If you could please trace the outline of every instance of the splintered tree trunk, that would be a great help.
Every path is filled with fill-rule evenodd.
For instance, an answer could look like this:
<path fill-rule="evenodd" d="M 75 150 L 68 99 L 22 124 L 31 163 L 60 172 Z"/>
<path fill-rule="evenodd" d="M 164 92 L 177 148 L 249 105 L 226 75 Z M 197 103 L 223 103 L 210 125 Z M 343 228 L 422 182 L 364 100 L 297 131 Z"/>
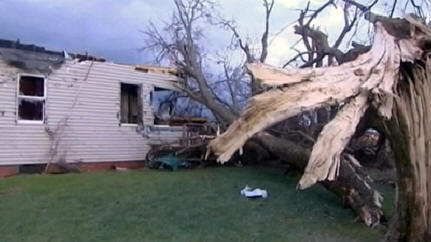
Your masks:
<path fill-rule="evenodd" d="M 399 97 L 395 99 L 394 119 L 387 123 L 388 135 L 390 136 L 395 156 L 398 180 L 397 183 L 397 210 L 391 222 L 389 230 L 386 236 L 386 241 L 431 241 L 431 137 L 431 55 L 428 55 L 426 63 L 421 62 L 417 62 L 413 64 L 404 64 L 402 70 L 402 79 L 399 85 L 398 92 Z"/>

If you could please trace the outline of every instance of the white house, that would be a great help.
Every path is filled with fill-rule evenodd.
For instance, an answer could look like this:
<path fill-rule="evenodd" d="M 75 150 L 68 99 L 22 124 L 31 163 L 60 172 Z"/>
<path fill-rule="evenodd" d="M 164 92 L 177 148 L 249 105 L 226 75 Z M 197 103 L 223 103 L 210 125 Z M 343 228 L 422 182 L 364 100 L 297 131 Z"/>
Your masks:
<path fill-rule="evenodd" d="M 181 127 L 158 126 L 154 124 L 155 116 L 151 107 L 152 92 L 165 89 L 176 90 L 175 84 L 181 80 L 173 68 L 128 65 L 111 63 L 91 56 L 76 55 L 45 50 L 44 48 L 10 41 L 0 40 L 0 176 L 17 172 L 21 165 L 56 163 L 60 162 L 80 164 L 89 167 L 106 166 L 110 164 L 129 164 L 144 161 L 151 143 L 170 142 L 182 137 Z"/>

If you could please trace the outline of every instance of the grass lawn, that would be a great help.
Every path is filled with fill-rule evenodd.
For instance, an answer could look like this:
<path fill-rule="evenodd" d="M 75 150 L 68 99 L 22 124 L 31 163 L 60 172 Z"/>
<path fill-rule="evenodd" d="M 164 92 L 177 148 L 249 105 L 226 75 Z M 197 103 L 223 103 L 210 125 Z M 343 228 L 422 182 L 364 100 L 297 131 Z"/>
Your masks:
<path fill-rule="evenodd" d="M 57 175 L 24 175 L 0 179 L 0 241 L 192 241 L 379 241 L 383 236 L 382 229 L 368 229 L 363 223 L 351 223 L 355 216 L 350 209 L 343 208 L 337 197 L 318 185 L 304 191 L 294 190 L 298 179 L 285 176 L 279 170 L 256 167 L 236 168 L 227 167 L 186 170 L 175 172 L 143 169 L 135 171 Z M 246 185 L 267 189 L 269 194 L 269 198 L 251 200 L 239 196 L 239 191 Z M 394 190 L 383 186 L 386 195 L 385 210 L 390 212 L 393 201 Z"/>

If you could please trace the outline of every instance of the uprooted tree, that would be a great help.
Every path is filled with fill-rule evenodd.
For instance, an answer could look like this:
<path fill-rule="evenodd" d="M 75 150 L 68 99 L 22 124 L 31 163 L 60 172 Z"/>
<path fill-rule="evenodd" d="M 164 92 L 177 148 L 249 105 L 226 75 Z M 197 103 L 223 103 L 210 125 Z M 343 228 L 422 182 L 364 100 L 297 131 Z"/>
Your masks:
<path fill-rule="evenodd" d="M 391 117 L 394 93 L 394 88 L 401 85 L 400 75 L 410 73 L 410 79 L 415 80 L 410 71 L 404 71 L 409 60 L 412 67 L 424 67 L 426 62 L 423 56 L 427 49 L 426 45 L 415 46 L 421 42 L 420 38 L 426 37 L 425 28 L 420 23 L 410 24 L 403 20 L 391 21 L 371 15 L 370 10 L 376 1 L 366 7 L 349 0 L 344 7 L 345 19 L 343 30 L 334 45 L 329 45 L 326 34 L 311 26 L 312 21 L 322 10 L 335 3 L 330 0 L 316 10 L 306 9 L 301 11 L 295 33 L 301 36 L 307 51 L 299 52 L 287 65 L 296 59 L 302 59 L 304 69 L 277 69 L 261 64 L 250 64 L 254 62 L 264 63 L 268 54 L 269 19 L 275 1 L 264 0 L 263 5 L 266 12 L 264 29 L 259 46 L 260 52 L 253 48 L 242 38 L 234 22 L 214 18 L 210 0 L 174 0 L 175 10 L 171 21 L 161 30 L 151 24 L 145 33 L 148 39 L 147 49 L 160 51 L 159 60 L 164 59 L 174 64 L 186 77 L 184 85 L 180 87 L 194 100 L 209 108 L 221 124 L 226 127 L 231 124 L 228 130 L 210 145 L 210 149 L 219 156 L 219 161 L 227 161 L 241 146 L 246 150 L 258 150 L 258 153 L 268 153 L 285 160 L 291 165 L 306 172 L 300 184 L 302 189 L 318 181 L 328 189 L 340 196 L 344 203 L 352 208 L 361 220 L 371 227 L 378 224 L 383 216 L 381 205 L 381 196 L 372 186 L 371 180 L 353 157 L 343 151 L 359 120 L 367 108 L 374 107 L 386 118 Z M 245 111 L 239 116 L 239 98 L 247 94 L 243 73 L 238 72 L 238 68 L 231 68 L 228 62 L 222 61 L 225 76 L 215 81 L 207 75 L 205 46 L 200 43 L 204 32 L 202 27 L 203 21 L 215 26 L 221 26 L 230 31 L 236 44 L 243 53 L 252 77 L 248 84 L 253 94 L 260 93 L 264 89 L 269 91 L 256 95 L 251 99 Z M 337 105 L 345 103 L 335 119 L 326 125 L 316 143 L 313 151 L 265 129 L 273 124 L 307 110 L 333 104 Z M 338 50 L 339 45 L 348 32 L 354 29 L 360 12 L 367 15 L 376 27 L 373 48 L 356 44 L 352 50 L 345 52 Z M 225 83 L 231 97 L 231 101 L 225 99 L 213 90 L 215 85 Z M 412 224 L 392 223 L 391 228 L 406 228 Z M 403 211 L 398 221 L 411 221 L 403 219 L 412 214 Z M 403 232 L 398 238 L 408 238 L 413 232 Z M 352 17 L 348 11 L 353 5 L 358 9 Z M 412 26 L 421 31 L 409 32 Z M 323 68 L 325 59 L 330 67 Z M 399 100 L 395 99 L 395 107 L 399 107 Z M 395 0 L 392 9 L 397 5 Z M 413 233 L 420 231 L 414 228 Z"/>
<path fill-rule="evenodd" d="M 212 2 L 208 0 L 174 0 L 175 11 L 170 22 L 162 29 L 157 28 L 155 24 L 151 24 L 145 32 L 148 40 L 146 50 L 159 51 L 156 61 L 167 60 L 174 64 L 186 76 L 184 85 L 179 87 L 192 99 L 210 109 L 223 127 L 227 127 L 238 117 L 241 99 L 249 93 L 257 93 L 263 90 L 255 77 L 244 81 L 244 74 L 241 68 L 232 68 L 227 61 L 223 61 L 224 76 L 217 80 L 212 80 L 207 74 L 205 45 L 202 45 L 200 41 L 203 37 L 203 29 L 204 24 L 219 26 L 232 33 L 234 46 L 238 46 L 239 50 L 244 54 L 245 64 L 257 61 L 264 63 L 268 55 L 269 37 L 269 25 L 270 15 L 274 6 L 274 1 L 263 0 L 263 5 L 265 12 L 264 27 L 258 50 L 250 44 L 240 34 L 235 22 L 226 20 L 217 16 L 212 9 Z M 378 225 L 383 216 L 381 205 L 382 198 L 379 192 L 372 187 L 372 181 L 357 163 L 353 156 L 346 156 L 345 162 L 341 163 L 339 178 L 335 181 L 321 183 L 329 190 L 337 194 L 347 206 L 351 207 L 357 215 L 359 219 L 371 227 Z M 243 152 L 251 152 L 263 160 L 267 154 L 286 160 L 288 165 L 303 171 L 306 167 L 310 152 L 309 148 L 300 145 L 288 139 L 275 135 L 271 132 L 261 132 L 246 142 Z M 305 60 L 308 66 L 320 66 L 328 48 L 320 48 L 316 43 L 321 43 L 326 46 L 323 33 L 315 30 L 311 27 L 312 21 L 319 13 L 329 6 L 335 4 L 331 0 L 320 8 L 314 11 L 307 7 L 300 15 L 298 32 L 303 38 L 304 45 L 308 46 L 310 54 L 306 52 L 300 53 L 302 59 L 303 54 L 307 56 Z M 224 83 L 232 101 L 227 100 L 214 91 L 216 83 Z M 338 39 L 343 39 L 347 32 L 351 30 L 356 18 L 349 20 L 348 11 L 344 11 L 346 17 L 345 26 Z M 363 51 L 361 47 L 361 51 L 348 51 L 345 56 L 356 56 Z M 336 50 L 339 40 L 330 50 Z M 312 16 L 306 21 L 308 15 Z"/>
<path fill-rule="evenodd" d="M 429 241 L 431 237 L 431 151 L 430 142 L 431 130 L 431 29 L 416 18 L 410 17 L 403 19 L 388 19 L 368 13 L 368 18 L 375 26 L 375 35 L 371 49 L 354 60 L 337 66 L 297 69 L 280 69 L 261 64 L 249 64 L 248 68 L 251 74 L 265 86 L 275 87 L 270 90 L 252 97 L 243 113 L 230 126 L 227 131 L 209 143 L 209 150 L 218 156 L 218 161 L 224 163 L 252 137 L 265 135 L 260 133 L 272 125 L 306 110 L 338 103 L 345 103 L 337 114 L 323 129 L 314 145 L 304 172 L 298 184 L 298 189 L 306 189 L 319 181 L 338 182 L 345 176 L 347 167 L 355 164 L 347 161 L 352 158 L 341 154 L 354 133 L 359 121 L 369 107 L 375 107 L 383 119 L 388 120 L 385 124 L 395 152 L 398 180 L 397 185 L 398 190 L 397 211 L 387 236 L 387 240 Z M 357 195 L 355 190 L 350 190 L 351 198 Z"/>

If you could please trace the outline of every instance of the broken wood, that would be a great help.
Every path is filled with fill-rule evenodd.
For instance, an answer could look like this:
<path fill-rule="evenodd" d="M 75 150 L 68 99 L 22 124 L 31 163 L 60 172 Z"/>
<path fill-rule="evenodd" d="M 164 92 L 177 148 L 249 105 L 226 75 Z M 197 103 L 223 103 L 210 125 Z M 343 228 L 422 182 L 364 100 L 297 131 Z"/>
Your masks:
<path fill-rule="evenodd" d="M 381 24 L 377 23 L 374 44 L 370 51 L 358 57 L 355 61 L 332 67 L 318 68 L 292 69 L 273 73 L 275 77 L 271 79 L 262 79 L 261 70 L 268 68 L 260 64 L 252 64 L 248 66 L 251 73 L 263 84 L 278 87 L 278 89 L 268 91 L 254 96 L 250 99 L 247 107 L 241 115 L 229 128 L 226 132 L 210 143 L 209 149 L 216 154 L 221 163 L 228 161 L 235 151 L 242 147 L 248 139 L 258 132 L 274 124 L 307 110 L 315 109 L 324 105 L 330 105 L 345 102 L 362 92 L 369 95 L 373 94 L 383 96 L 388 95 L 389 100 L 393 95 L 380 87 L 381 80 L 390 81 L 394 76 L 393 72 L 397 72 L 399 60 L 392 58 L 390 53 L 399 51 L 392 36 L 387 33 Z M 374 104 L 379 107 L 382 113 L 386 111 L 386 106 L 380 107 L 383 102 L 378 102 Z M 292 79 L 295 79 L 297 83 L 292 84 Z M 392 73 L 385 72 L 391 69 Z M 277 80 L 276 84 L 273 80 Z"/>
<path fill-rule="evenodd" d="M 431 149 L 429 145 L 431 138 L 431 56 L 428 52 L 425 62 L 407 63 L 403 65 L 402 78 L 397 91 L 398 95 L 395 101 L 394 118 L 386 123 L 387 131 L 388 135 L 391 139 L 396 161 L 397 175 L 397 210 L 392 221 L 388 232 L 386 236 L 386 241 L 431 241 Z"/>
<path fill-rule="evenodd" d="M 299 182 L 299 189 L 305 189 L 312 185 L 317 181 L 328 180 L 334 180 L 339 173 L 340 162 L 341 158 L 341 152 L 343 151 L 353 135 L 355 131 L 356 127 L 368 106 L 366 93 L 361 93 L 350 102 L 344 106 L 334 119 L 327 124 L 321 132 L 317 141 L 314 145 L 307 167 L 304 172 L 304 174 Z M 333 162 L 326 162 L 330 160 Z"/>

